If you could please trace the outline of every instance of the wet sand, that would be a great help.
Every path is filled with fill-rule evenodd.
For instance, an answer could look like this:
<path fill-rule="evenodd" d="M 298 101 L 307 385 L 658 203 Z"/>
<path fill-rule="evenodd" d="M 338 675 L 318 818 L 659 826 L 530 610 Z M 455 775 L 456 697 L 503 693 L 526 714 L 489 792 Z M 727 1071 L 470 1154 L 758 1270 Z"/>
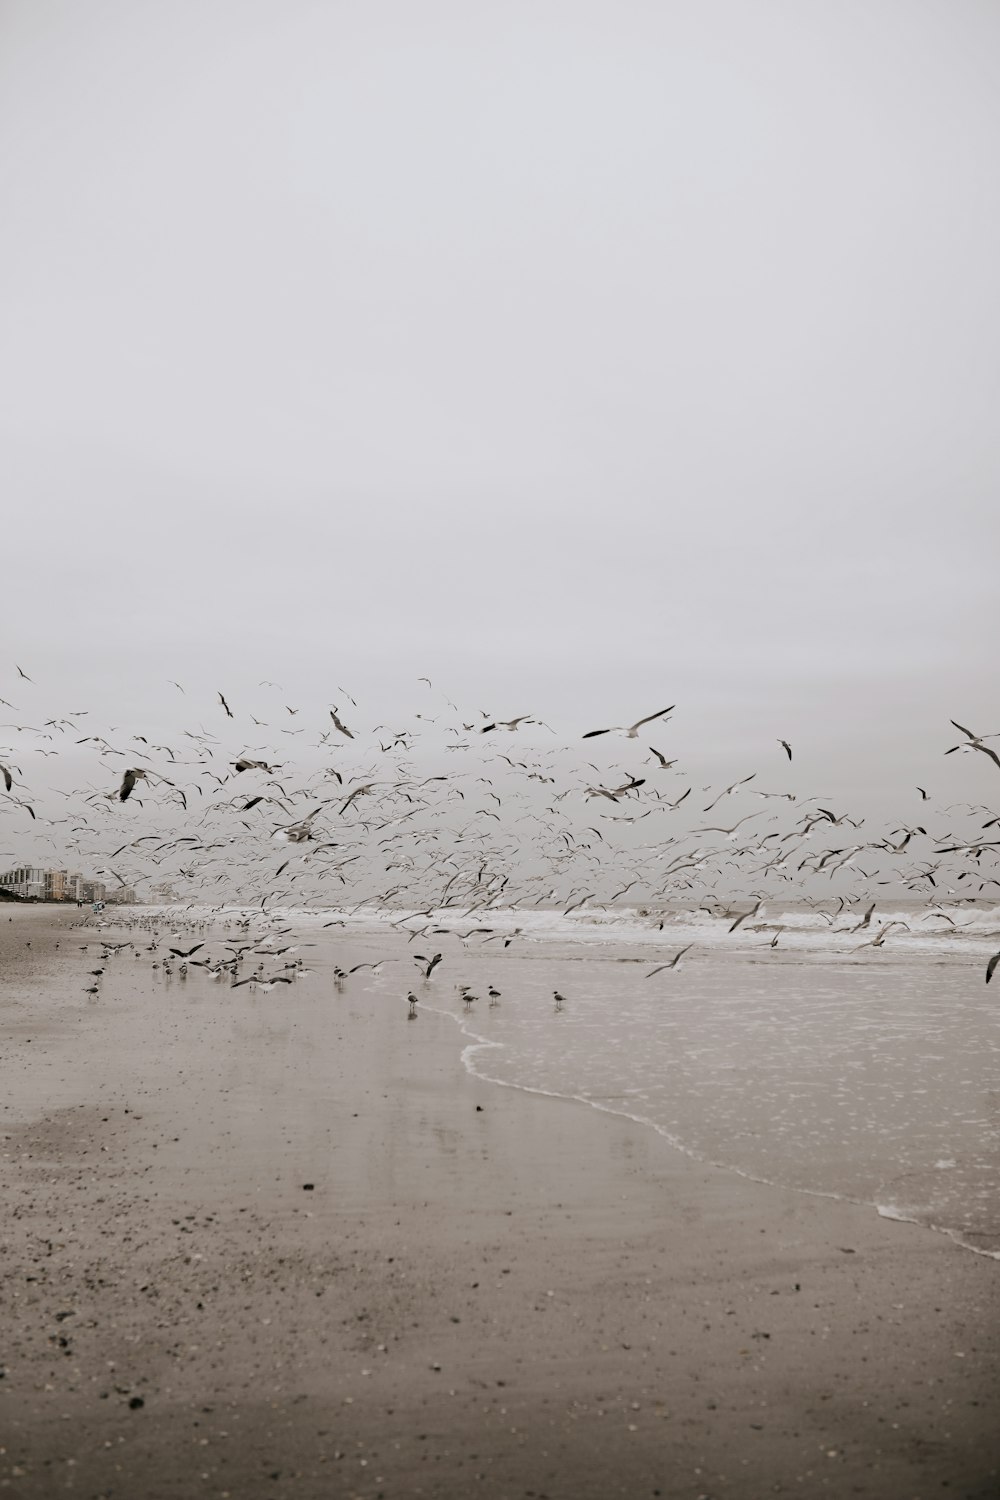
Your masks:
<path fill-rule="evenodd" d="M 111 961 L 96 999 L 83 994 L 97 950 L 76 909 L 0 909 L 3 1346 L 0 1350 L 0 1486 L 13 1497 L 316 1497 L 747 1497 L 773 1494 L 984 1497 L 997 1495 L 998 1265 L 921 1228 L 880 1220 L 871 1210 L 758 1185 L 686 1159 L 651 1131 L 579 1105 L 494 1087 L 466 1075 L 453 1022 L 426 1012 L 411 1024 L 396 993 L 355 982 L 338 996 L 323 979 L 252 996 L 196 977 L 167 985 L 129 956 Z"/>

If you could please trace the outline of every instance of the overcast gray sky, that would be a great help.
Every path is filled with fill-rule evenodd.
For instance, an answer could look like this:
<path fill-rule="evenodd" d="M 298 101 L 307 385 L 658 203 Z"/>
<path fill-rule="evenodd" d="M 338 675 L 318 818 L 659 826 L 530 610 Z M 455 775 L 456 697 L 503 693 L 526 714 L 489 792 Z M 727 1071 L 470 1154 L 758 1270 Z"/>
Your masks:
<path fill-rule="evenodd" d="M 416 676 L 427 673 L 456 699 L 501 715 L 539 713 L 566 737 L 678 702 L 677 732 L 713 772 L 785 734 L 847 787 L 913 782 L 953 739 L 948 716 L 986 732 L 997 726 L 998 356 L 1000 349 L 1000 6 L 975 0 L 659 3 L 234 0 L 5 0 L 0 11 L 0 442 L 3 470 L 3 697 L 17 659 L 60 705 L 181 723 L 169 677 L 210 704 L 218 687 L 239 698 L 263 677 L 324 703 L 342 683 L 375 718 L 421 706 Z M 985 756 L 945 763 L 980 798 L 994 791 Z"/>

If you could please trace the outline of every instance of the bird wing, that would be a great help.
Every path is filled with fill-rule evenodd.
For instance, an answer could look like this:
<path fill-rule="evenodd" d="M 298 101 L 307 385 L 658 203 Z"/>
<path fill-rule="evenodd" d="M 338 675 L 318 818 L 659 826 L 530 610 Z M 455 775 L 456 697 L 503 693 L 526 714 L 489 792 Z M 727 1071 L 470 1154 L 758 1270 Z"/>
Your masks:
<path fill-rule="evenodd" d="M 587 732 L 581 737 L 585 739 L 600 736 L 612 732 L 612 729 L 599 729 L 599 730 Z"/>
<path fill-rule="evenodd" d="M 991 980 L 994 972 L 1000 960 L 1000 951 L 991 957 L 988 964 L 986 972 L 986 983 L 988 984 Z"/>
<path fill-rule="evenodd" d="M 972 741 L 977 737 L 972 732 L 954 720 L 949 721 Z"/>
<path fill-rule="evenodd" d="M 997 765 L 1000 769 L 1000 758 L 994 750 L 982 744 L 976 744 L 975 748 L 990 757 Z"/>
<path fill-rule="evenodd" d="M 664 715 L 671 712 L 676 706 L 675 704 L 637 721 L 630 727 L 635 730 L 652 721 L 660 718 Z"/>

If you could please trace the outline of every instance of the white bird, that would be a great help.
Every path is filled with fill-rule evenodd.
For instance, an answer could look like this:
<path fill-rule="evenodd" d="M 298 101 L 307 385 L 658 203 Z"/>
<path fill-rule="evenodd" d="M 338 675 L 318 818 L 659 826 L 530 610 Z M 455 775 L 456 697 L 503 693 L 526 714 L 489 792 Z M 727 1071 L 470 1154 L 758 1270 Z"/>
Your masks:
<path fill-rule="evenodd" d="M 672 960 L 655 968 L 644 977 L 649 978 L 663 971 L 677 969 L 680 965 L 680 961 L 683 956 L 694 944 L 688 944 L 676 954 Z"/>
<path fill-rule="evenodd" d="M 978 736 L 952 719 L 952 724 L 967 736 L 967 743 L 951 748 L 944 753 L 949 754 L 959 751 L 977 750 L 989 756 L 1000 769 L 1000 759 L 996 752 L 983 743 L 983 739 L 996 737 L 995 735 L 985 736 Z"/>
<path fill-rule="evenodd" d="M 641 727 L 672 712 L 676 705 L 672 705 L 667 708 L 641 719 L 630 726 L 615 726 L 585 733 L 581 738 L 591 738 L 610 733 L 621 732 L 628 738 L 634 739 L 638 737 L 638 732 Z"/>
<path fill-rule="evenodd" d="M 335 709 L 331 708 L 329 711 L 331 719 L 337 729 L 348 738 L 354 738 L 353 734 L 340 719 Z"/>

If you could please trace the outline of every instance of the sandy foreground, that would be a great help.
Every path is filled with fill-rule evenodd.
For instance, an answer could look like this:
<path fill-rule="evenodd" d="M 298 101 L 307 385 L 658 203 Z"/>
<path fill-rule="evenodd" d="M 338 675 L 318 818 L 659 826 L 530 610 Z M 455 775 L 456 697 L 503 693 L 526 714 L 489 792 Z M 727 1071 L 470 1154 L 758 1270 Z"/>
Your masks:
<path fill-rule="evenodd" d="M 327 1497 L 746 1497 L 779 1494 L 992 1497 L 1000 1493 L 998 1263 L 961 1250 L 943 1235 L 879 1219 L 871 1210 L 758 1185 L 688 1160 L 650 1130 L 577 1104 L 492 1086 L 467 1076 L 455 1023 L 427 1012 L 411 1024 L 399 996 L 355 982 L 339 996 L 322 980 L 253 996 L 196 979 L 168 987 L 129 956 L 111 963 L 98 998 L 83 994 L 99 950 L 76 909 L 0 909 L 0 1236 L 0 1487 L 13 1497 Z"/>

